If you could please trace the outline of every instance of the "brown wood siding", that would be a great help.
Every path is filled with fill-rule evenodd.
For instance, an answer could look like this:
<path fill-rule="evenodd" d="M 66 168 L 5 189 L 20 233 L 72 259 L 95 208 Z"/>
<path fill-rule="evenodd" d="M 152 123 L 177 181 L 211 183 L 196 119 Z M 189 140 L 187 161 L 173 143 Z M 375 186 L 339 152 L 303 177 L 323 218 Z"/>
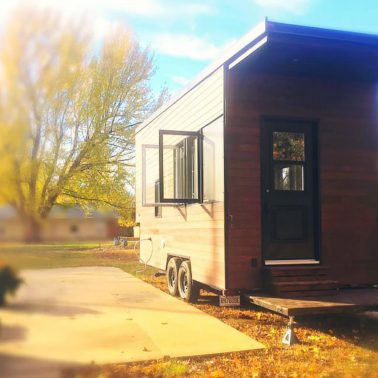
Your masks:
<path fill-rule="evenodd" d="M 318 120 L 321 221 L 321 262 L 330 268 L 329 277 L 346 284 L 378 283 L 378 224 L 377 220 L 378 184 L 378 161 L 377 86 L 371 83 L 292 77 L 265 74 L 260 76 L 246 71 L 230 70 L 227 83 L 225 140 L 228 162 L 226 175 L 228 214 L 232 219 L 228 231 L 228 288 L 261 288 L 261 269 L 263 264 L 261 246 L 260 155 L 260 129 L 262 116 Z M 258 263 L 256 267 L 251 266 L 251 258 L 256 258 Z"/>

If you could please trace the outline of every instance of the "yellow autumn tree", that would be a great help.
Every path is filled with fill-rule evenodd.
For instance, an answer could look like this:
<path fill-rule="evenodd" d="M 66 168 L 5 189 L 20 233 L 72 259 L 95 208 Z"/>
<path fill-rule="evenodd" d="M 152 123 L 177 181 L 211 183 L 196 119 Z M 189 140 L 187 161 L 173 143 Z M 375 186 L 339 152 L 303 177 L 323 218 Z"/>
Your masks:
<path fill-rule="evenodd" d="M 134 133 L 137 122 L 146 117 L 165 97 L 165 92 L 155 100 L 152 94 L 149 81 L 154 72 L 153 60 L 149 49 L 142 49 L 129 30 L 120 26 L 100 41 L 94 37 L 84 19 L 70 20 L 55 11 L 29 8 L 25 6 L 14 11 L 9 17 L 1 37 L 0 50 L 0 202 L 12 205 L 27 225 L 26 240 L 39 240 L 41 225 L 55 204 L 77 204 L 90 209 L 101 207 L 114 208 L 126 218 L 132 214 L 134 206 L 133 187 Z"/>

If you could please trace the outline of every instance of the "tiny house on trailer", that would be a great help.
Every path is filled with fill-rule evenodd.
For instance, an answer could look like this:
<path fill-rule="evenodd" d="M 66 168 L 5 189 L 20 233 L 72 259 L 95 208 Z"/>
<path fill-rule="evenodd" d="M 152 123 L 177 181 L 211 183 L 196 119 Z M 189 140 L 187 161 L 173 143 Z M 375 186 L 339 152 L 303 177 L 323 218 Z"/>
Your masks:
<path fill-rule="evenodd" d="M 136 136 L 137 162 L 137 220 L 140 224 L 140 260 L 166 272 L 170 293 L 194 301 L 200 287 L 212 288 L 224 294 L 263 292 L 285 297 L 322 296 L 336 293 L 340 287 L 373 287 L 378 281 L 378 36 L 277 23 L 266 20 L 241 39 L 222 59 L 211 65 L 183 91 L 139 126 Z"/>

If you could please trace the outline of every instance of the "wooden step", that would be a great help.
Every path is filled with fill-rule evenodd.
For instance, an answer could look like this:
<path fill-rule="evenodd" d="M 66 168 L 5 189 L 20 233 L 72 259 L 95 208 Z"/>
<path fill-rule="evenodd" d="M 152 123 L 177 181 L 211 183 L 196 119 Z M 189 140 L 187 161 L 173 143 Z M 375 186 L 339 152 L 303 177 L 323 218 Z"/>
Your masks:
<path fill-rule="evenodd" d="M 276 295 L 282 297 L 289 297 L 293 298 L 300 297 L 304 297 L 327 296 L 334 295 L 338 294 L 339 284 L 337 281 L 322 279 L 323 280 L 311 281 L 283 282 L 275 282 L 271 283 L 269 290 Z"/>
<path fill-rule="evenodd" d="M 319 297 L 334 296 L 339 293 L 339 289 L 334 289 L 330 290 L 317 290 L 305 291 L 285 292 L 277 294 L 276 295 L 283 298 L 298 298 Z"/>
<path fill-rule="evenodd" d="M 265 277 L 265 279 L 267 283 L 272 282 L 278 283 L 279 282 L 307 282 L 311 281 L 328 280 L 327 275 L 322 276 L 316 275 L 308 275 L 304 276 L 293 276 Z"/>
<path fill-rule="evenodd" d="M 272 266 L 264 268 L 264 285 L 268 291 L 278 296 L 285 297 L 301 297 L 318 296 L 335 295 L 338 293 L 339 283 L 336 281 L 328 279 L 328 267 L 322 266 L 286 266 Z"/>
<path fill-rule="evenodd" d="M 308 276 L 325 276 L 328 272 L 328 268 L 324 266 L 310 266 L 302 267 L 304 266 L 299 267 L 295 266 L 282 266 L 278 267 L 267 267 L 264 271 L 267 276 L 272 277 L 285 277 Z"/>
<path fill-rule="evenodd" d="M 315 291 L 326 290 L 331 290 L 338 289 L 339 285 L 337 281 L 329 280 L 320 280 L 316 281 L 309 281 L 287 282 L 272 282 L 272 289 L 276 292 L 282 293 L 283 292 L 308 291 L 315 290 Z"/>

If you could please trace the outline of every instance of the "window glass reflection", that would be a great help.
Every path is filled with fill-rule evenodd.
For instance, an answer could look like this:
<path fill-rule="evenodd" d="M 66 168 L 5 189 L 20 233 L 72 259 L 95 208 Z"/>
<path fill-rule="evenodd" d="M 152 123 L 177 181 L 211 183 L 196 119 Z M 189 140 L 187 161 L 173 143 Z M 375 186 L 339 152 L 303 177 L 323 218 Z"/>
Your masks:
<path fill-rule="evenodd" d="M 296 164 L 280 165 L 276 164 L 274 168 L 274 186 L 275 190 L 292 191 L 304 191 L 304 168 L 302 165 Z"/>
<path fill-rule="evenodd" d="M 305 161 L 305 138 L 303 133 L 283 132 L 273 132 L 273 160 L 300 161 Z"/>

